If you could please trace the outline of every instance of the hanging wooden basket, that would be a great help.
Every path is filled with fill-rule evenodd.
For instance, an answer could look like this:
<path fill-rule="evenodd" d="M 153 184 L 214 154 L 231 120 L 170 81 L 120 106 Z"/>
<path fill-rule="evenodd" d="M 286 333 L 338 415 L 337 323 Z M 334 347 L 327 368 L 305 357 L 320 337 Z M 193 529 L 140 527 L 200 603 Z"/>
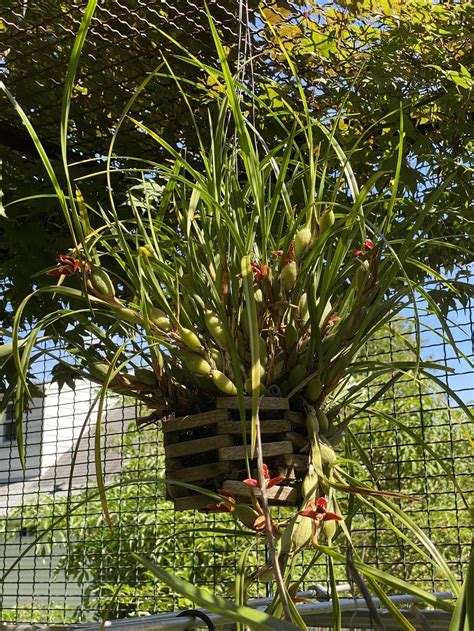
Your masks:
<path fill-rule="evenodd" d="M 214 410 L 182 417 L 169 419 L 163 422 L 166 478 L 173 481 L 190 483 L 214 492 L 222 489 L 233 494 L 239 502 L 249 502 L 251 489 L 241 481 L 248 477 L 246 466 L 246 452 L 250 453 L 251 407 L 251 398 L 244 398 L 246 415 L 245 438 L 239 411 L 239 401 L 237 397 L 223 397 L 216 399 Z M 301 480 L 308 468 L 307 442 L 304 415 L 289 409 L 287 398 L 263 397 L 260 404 L 260 418 L 263 458 L 273 476 L 284 475 L 286 480 L 280 485 L 267 490 L 270 505 L 297 506 L 301 500 Z M 204 509 L 213 501 L 206 496 L 170 483 L 167 487 L 168 498 L 174 500 L 175 510 Z M 258 498 L 260 489 L 253 489 Z M 256 478 L 256 469 L 251 474 Z"/>

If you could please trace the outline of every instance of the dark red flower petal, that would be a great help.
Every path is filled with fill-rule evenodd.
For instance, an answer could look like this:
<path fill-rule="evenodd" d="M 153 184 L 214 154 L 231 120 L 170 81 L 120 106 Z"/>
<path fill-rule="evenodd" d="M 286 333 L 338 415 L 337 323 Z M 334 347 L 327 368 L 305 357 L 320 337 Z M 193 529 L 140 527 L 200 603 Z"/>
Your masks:
<path fill-rule="evenodd" d="M 266 266 L 261 266 L 255 263 L 251 263 L 251 267 L 255 277 L 255 281 L 256 280 L 260 282 L 266 273 Z"/>
<path fill-rule="evenodd" d="M 335 513 L 327 511 L 327 501 L 325 497 L 320 497 L 316 502 L 312 501 L 308 503 L 307 507 L 315 506 L 315 508 L 307 508 L 304 510 L 299 512 L 299 514 L 321 522 L 321 521 L 338 520 L 338 521 L 343 519 L 343 517 Z"/>
<path fill-rule="evenodd" d="M 237 504 L 235 496 L 231 493 L 222 489 L 219 489 L 218 492 L 219 495 L 228 499 L 232 502 Z"/>
<path fill-rule="evenodd" d="M 338 520 L 343 520 L 343 518 L 342 516 L 335 513 L 329 512 L 327 512 L 323 515 L 322 520 L 323 521 Z"/>
<path fill-rule="evenodd" d="M 363 249 L 355 249 L 351 250 L 352 254 L 357 257 L 358 257 L 362 256 L 375 248 L 375 243 L 370 239 L 365 239 L 364 243 L 363 244 Z"/>
<path fill-rule="evenodd" d="M 224 490 L 218 490 L 218 494 L 224 497 L 229 501 L 224 501 L 216 503 L 212 503 L 207 505 L 207 510 L 214 512 L 233 512 L 237 503 L 236 499 L 234 495 Z"/>
<path fill-rule="evenodd" d="M 270 478 L 270 473 L 267 465 L 264 462 L 262 466 L 263 475 L 265 482 L 265 488 L 270 488 L 282 482 L 286 478 L 283 476 L 275 476 L 274 478 Z M 247 479 L 242 482 L 247 485 L 253 487 L 261 488 L 258 480 L 254 479 Z"/>
<path fill-rule="evenodd" d="M 285 476 L 277 476 L 272 478 L 267 481 L 266 488 L 269 489 L 273 487 L 274 486 L 279 484 L 285 480 Z"/>
<path fill-rule="evenodd" d="M 259 485 L 257 480 L 255 479 L 246 479 L 242 482 L 248 486 L 253 487 L 258 487 Z"/>
<path fill-rule="evenodd" d="M 232 512 L 236 509 L 224 503 L 218 503 L 214 504 L 208 504 L 206 509 L 212 512 L 216 512 L 227 513 Z"/>
<path fill-rule="evenodd" d="M 366 239 L 364 242 L 364 247 L 365 251 L 367 251 L 372 250 L 375 246 L 374 242 L 370 239 Z"/>
<path fill-rule="evenodd" d="M 58 255 L 57 258 L 58 263 L 65 265 L 72 265 L 78 260 L 68 255 Z"/>
<path fill-rule="evenodd" d="M 325 512 L 327 508 L 327 500 L 323 497 L 319 497 L 316 503 L 316 505 L 317 507 L 323 509 Z"/>
<path fill-rule="evenodd" d="M 57 255 L 58 266 L 56 269 L 48 271 L 46 275 L 55 276 L 71 276 L 77 273 L 81 266 L 81 261 L 72 257 L 68 255 Z"/>

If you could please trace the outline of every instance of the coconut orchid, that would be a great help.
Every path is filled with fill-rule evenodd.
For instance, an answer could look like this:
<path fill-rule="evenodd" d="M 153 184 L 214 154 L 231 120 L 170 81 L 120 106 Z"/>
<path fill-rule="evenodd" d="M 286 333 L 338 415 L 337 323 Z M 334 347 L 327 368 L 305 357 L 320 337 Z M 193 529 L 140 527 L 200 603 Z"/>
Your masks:
<path fill-rule="evenodd" d="M 217 503 L 211 503 L 207 505 L 207 509 L 211 512 L 216 512 L 229 513 L 234 511 L 237 503 L 236 498 L 230 493 L 224 490 L 219 490 L 218 492 L 224 499 Z"/>
<path fill-rule="evenodd" d="M 344 518 L 340 515 L 327 511 L 327 501 L 324 497 L 320 497 L 317 501 L 311 500 L 303 511 L 299 511 L 299 515 L 309 518 L 317 522 L 321 522 L 333 520 L 341 520 Z"/>
<path fill-rule="evenodd" d="M 280 484 L 284 479 L 285 481 L 285 476 L 278 476 L 271 478 L 270 475 L 269 470 L 266 464 L 263 464 L 263 474 L 265 482 L 265 488 L 269 489 L 276 485 Z M 243 481 L 245 485 L 252 487 L 261 488 L 258 480 L 251 478 Z"/>
<path fill-rule="evenodd" d="M 362 248 L 363 249 L 355 249 L 351 250 L 352 254 L 353 254 L 357 257 L 363 256 L 375 248 L 375 244 L 372 240 L 367 238 L 364 242 Z"/>
<path fill-rule="evenodd" d="M 47 272 L 47 275 L 52 276 L 72 276 L 76 274 L 81 268 L 81 261 L 72 257 L 68 255 L 58 255 L 57 259 L 58 267 Z"/>
<path fill-rule="evenodd" d="M 260 282 L 264 278 L 266 277 L 268 273 L 268 269 L 267 265 L 263 264 L 260 265 L 255 262 L 251 264 L 252 271 L 254 275 L 256 282 Z"/>

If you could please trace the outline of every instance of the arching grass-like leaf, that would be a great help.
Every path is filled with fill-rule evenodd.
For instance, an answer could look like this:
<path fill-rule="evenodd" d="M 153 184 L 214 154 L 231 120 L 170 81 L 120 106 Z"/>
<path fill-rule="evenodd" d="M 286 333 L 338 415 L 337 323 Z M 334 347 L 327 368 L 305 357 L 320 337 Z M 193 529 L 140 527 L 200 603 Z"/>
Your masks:
<path fill-rule="evenodd" d="M 392 575 L 382 571 L 375 567 L 363 563 L 357 560 L 352 560 L 358 571 L 365 576 L 372 578 L 396 589 L 402 593 L 410 594 L 420 598 L 420 602 L 425 603 L 434 607 L 451 613 L 454 609 L 452 604 L 422 589 L 411 583 L 398 578 Z M 333 548 L 325 546 L 319 546 L 321 551 L 341 563 L 345 563 L 345 556 Z"/>
<path fill-rule="evenodd" d="M 133 554 L 134 558 L 148 569 L 151 574 L 171 587 L 177 592 L 187 597 L 194 603 L 206 608 L 214 613 L 221 615 L 236 622 L 249 625 L 256 630 L 263 631 L 295 631 L 299 628 L 290 623 L 279 620 L 265 613 L 246 606 L 238 605 L 214 594 L 203 588 L 198 587 L 158 567 L 148 560 L 139 555 Z"/>

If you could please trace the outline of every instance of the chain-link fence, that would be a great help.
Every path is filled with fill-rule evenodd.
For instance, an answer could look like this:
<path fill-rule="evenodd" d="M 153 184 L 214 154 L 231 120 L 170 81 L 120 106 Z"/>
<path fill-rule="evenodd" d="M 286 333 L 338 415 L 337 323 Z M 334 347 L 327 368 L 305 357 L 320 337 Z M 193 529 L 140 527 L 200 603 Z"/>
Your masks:
<path fill-rule="evenodd" d="M 241 539 L 218 530 L 235 526 L 229 516 L 216 516 L 195 511 L 175 512 L 172 503 L 166 500 L 163 481 L 164 465 L 160 427 L 153 425 L 137 430 L 135 421 L 141 413 L 133 403 L 111 397 L 100 430 L 101 456 L 113 529 L 106 524 L 97 489 L 95 451 L 97 436 L 94 390 L 84 382 L 76 382 L 75 391 L 50 383 L 49 360 L 34 367 L 45 397 L 35 399 L 26 416 L 26 471 L 21 470 L 10 409 L 4 414 L 0 449 L 3 580 L 0 587 L 4 620 L 40 622 L 84 621 L 103 616 L 111 618 L 160 612 L 184 607 L 185 601 L 148 575 L 129 554 L 133 551 L 143 553 L 196 584 L 206 586 L 218 593 L 232 593 L 235 568 L 244 545 Z M 377 408 L 396 420 L 398 429 L 378 416 L 376 421 L 364 413 L 352 431 L 370 456 L 369 468 L 380 489 L 416 496 L 416 500 L 402 503 L 406 512 L 443 552 L 453 573 L 462 579 L 471 536 L 468 513 L 449 475 L 453 475 L 465 493 L 472 492 L 472 457 L 466 437 L 465 416 L 456 401 L 447 399 L 443 391 L 409 376 L 388 390 Z M 364 561 L 433 592 L 450 588 L 437 574 L 429 558 L 419 554 L 389 527 L 386 515 L 367 510 L 352 523 L 352 538 Z M 463 402 L 472 399 L 472 375 L 466 360 L 459 361 L 440 336 L 432 331 L 433 316 L 424 316 L 423 357 L 435 359 L 457 370 L 445 378 Z M 368 349 L 368 355 L 393 361 L 407 352 L 400 338 L 411 339 L 412 334 L 402 320 L 397 326 L 400 335 L 379 338 Z M 328 586 L 327 567 L 312 551 L 302 556 L 303 590 Z M 459 350 L 472 359 L 472 310 L 461 309 L 450 314 Z M 257 543 L 246 562 L 250 574 L 265 563 L 265 547 Z M 250 596 L 267 596 L 267 584 L 260 582 Z M 337 567 L 339 585 L 347 584 L 346 566 Z M 376 383 L 366 390 L 369 400 Z M 347 500 L 341 504 L 348 511 Z"/>

